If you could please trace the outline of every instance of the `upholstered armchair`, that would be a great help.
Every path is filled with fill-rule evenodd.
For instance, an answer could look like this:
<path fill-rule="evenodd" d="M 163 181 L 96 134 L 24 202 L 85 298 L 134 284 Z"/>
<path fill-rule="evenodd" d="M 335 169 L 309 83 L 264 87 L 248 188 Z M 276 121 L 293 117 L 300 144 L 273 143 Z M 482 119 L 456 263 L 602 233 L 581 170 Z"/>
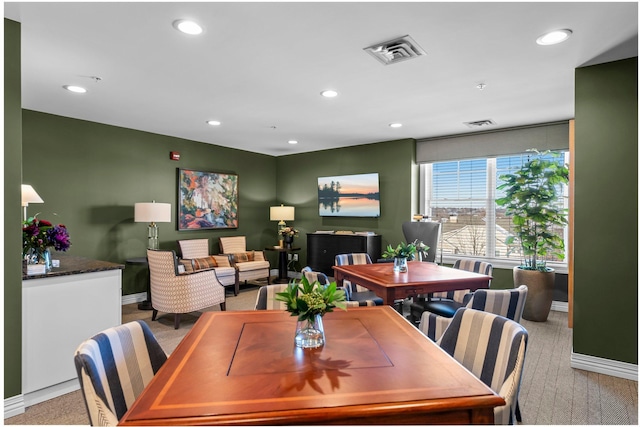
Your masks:
<path fill-rule="evenodd" d="M 104 425 L 115 426 L 167 359 L 166 355 L 146 323 L 139 320 L 105 330 L 80 344 L 74 355 L 74 360 L 80 385 L 91 425 Z"/>
<path fill-rule="evenodd" d="M 218 280 L 215 271 L 211 269 L 189 273 L 178 273 L 178 265 L 176 256 L 174 251 L 165 251 L 148 249 L 147 253 L 150 275 L 150 283 L 153 311 L 152 320 L 156 320 L 158 311 L 174 314 L 174 327 L 178 330 L 180 322 L 180 314 L 193 312 L 219 304 L 222 311 L 226 310 L 225 295 L 224 288 Z"/>
<path fill-rule="evenodd" d="M 191 272 L 209 268 L 213 268 L 220 283 L 226 287 L 233 287 L 234 295 L 237 296 L 239 292 L 239 283 L 238 270 L 233 266 L 229 255 L 209 255 L 209 239 L 190 239 L 188 240 L 178 240 L 182 257 L 179 261 L 184 267 L 186 272 Z"/>
<path fill-rule="evenodd" d="M 267 279 L 267 283 L 269 283 L 270 273 L 270 266 L 269 262 L 265 257 L 264 252 L 260 250 L 252 250 L 248 251 L 246 247 L 246 236 L 233 236 L 231 237 L 220 237 L 220 250 L 222 254 L 231 255 L 232 265 L 237 269 L 239 281 L 245 282 L 249 280 Z"/>
<path fill-rule="evenodd" d="M 520 387 L 528 337 L 526 329 L 516 322 L 495 314 L 466 308 L 462 308 L 457 311 L 450 324 L 437 344 L 506 401 L 506 405 L 494 408 L 494 424 L 515 424 L 518 405 L 518 395 Z"/>

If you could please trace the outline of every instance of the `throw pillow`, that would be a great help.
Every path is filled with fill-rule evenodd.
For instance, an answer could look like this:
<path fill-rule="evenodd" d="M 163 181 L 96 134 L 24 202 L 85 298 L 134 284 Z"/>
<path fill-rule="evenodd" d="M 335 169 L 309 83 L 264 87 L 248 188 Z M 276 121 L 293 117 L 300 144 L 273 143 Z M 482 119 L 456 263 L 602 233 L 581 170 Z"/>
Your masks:
<path fill-rule="evenodd" d="M 180 259 L 178 269 L 179 267 L 179 273 L 181 273 L 185 272 L 189 273 L 194 271 L 193 265 L 191 259 Z M 181 271 L 180 267 L 182 267 L 183 271 Z"/>
<path fill-rule="evenodd" d="M 194 269 L 197 271 L 198 270 L 217 267 L 218 265 L 215 259 L 211 256 L 208 257 L 192 259 Z"/>

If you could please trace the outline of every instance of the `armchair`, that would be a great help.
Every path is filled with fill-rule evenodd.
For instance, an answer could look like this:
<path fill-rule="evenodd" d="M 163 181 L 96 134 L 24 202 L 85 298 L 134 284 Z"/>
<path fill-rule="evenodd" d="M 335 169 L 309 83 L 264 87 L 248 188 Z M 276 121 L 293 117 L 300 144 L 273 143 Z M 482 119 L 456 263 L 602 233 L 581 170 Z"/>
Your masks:
<path fill-rule="evenodd" d="M 174 327 L 178 330 L 180 322 L 180 314 L 196 311 L 219 304 L 222 311 L 226 310 L 225 295 L 224 287 L 219 283 L 214 269 L 179 274 L 176 256 L 174 251 L 165 251 L 148 249 L 147 253 L 150 275 L 150 283 L 153 309 L 152 320 L 156 320 L 158 311 L 174 314 Z"/>
<path fill-rule="evenodd" d="M 268 284 L 270 280 L 270 264 L 266 259 L 263 251 L 247 251 L 246 246 L 246 236 L 234 236 L 230 237 L 220 237 L 219 241 L 221 254 L 231 255 L 232 264 L 238 272 L 238 280 L 246 283 L 247 280 L 254 280 L 266 278 Z"/>
<path fill-rule="evenodd" d="M 426 222 L 413 222 L 407 221 L 402 224 L 403 233 L 407 242 L 411 242 L 416 241 L 424 243 L 428 248 L 426 258 L 421 261 L 435 262 L 437 250 L 440 227 L 440 223 L 428 221 Z"/>
<path fill-rule="evenodd" d="M 228 287 L 233 286 L 235 297 L 239 292 L 239 281 L 238 272 L 236 268 L 232 266 L 229 255 L 209 255 L 209 239 L 190 239 L 188 240 L 177 240 L 181 251 L 182 259 L 178 261 L 184 266 L 186 273 L 208 268 L 213 268 L 219 281 L 223 286 Z"/>

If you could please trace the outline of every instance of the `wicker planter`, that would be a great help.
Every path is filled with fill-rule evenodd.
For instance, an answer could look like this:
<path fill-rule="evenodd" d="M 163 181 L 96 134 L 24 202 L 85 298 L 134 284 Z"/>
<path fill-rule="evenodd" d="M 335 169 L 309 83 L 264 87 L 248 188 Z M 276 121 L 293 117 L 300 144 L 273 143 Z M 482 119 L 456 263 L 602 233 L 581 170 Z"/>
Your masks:
<path fill-rule="evenodd" d="M 539 322 L 543 322 L 547 320 L 550 310 L 553 298 L 553 291 L 555 280 L 555 270 L 544 272 L 533 270 L 524 270 L 516 266 L 513 270 L 514 285 L 515 289 L 521 285 L 525 285 L 529 288 L 522 317 L 527 320 Z"/>

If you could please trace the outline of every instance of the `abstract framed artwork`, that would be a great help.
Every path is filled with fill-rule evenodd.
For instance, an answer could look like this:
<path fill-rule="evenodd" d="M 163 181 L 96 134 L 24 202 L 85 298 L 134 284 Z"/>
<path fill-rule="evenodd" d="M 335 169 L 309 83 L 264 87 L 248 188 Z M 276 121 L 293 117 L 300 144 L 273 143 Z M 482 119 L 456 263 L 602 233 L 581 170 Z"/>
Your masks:
<path fill-rule="evenodd" d="M 178 230 L 196 230 L 234 228 L 238 228 L 238 175 L 225 173 L 199 171 L 187 169 L 178 169 Z"/>

